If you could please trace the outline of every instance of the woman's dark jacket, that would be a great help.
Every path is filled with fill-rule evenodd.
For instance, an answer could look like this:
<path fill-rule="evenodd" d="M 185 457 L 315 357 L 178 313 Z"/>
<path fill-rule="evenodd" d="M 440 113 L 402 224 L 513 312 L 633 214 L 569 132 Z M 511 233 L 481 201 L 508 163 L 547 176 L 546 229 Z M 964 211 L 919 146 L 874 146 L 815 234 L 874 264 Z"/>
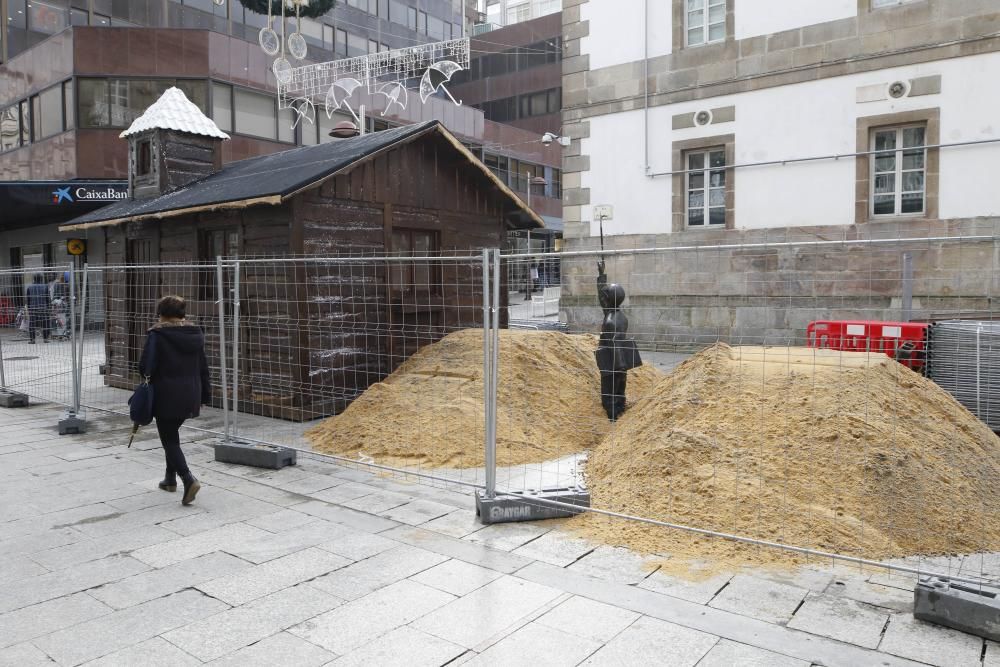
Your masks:
<path fill-rule="evenodd" d="M 154 344 L 155 350 L 151 380 L 153 386 L 154 402 L 153 414 L 156 418 L 166 420 L 181 420 L 199 416 L 201 405 L 209 403 L 211 399 L 210 377 L 204 350 L 205 339 L 201 328 L 185 321 L 175 324 L 157 324 L 149 330 L 139 365 L 140 374 L 146 376 Z"/>

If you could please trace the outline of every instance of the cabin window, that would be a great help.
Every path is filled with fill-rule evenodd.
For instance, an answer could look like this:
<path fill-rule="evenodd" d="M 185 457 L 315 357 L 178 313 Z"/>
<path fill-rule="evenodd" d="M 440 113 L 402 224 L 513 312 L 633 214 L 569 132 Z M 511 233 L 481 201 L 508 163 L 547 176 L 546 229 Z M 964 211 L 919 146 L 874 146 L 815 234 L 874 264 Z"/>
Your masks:
<path fill-rule="evenodd" d="M 137 142 L 136 171 L 136 176 L 148 176 L 152 171 L 152 147 L 150 138 Z"/>
<path fill-rule="evenodd" d="M 391 253 L 396 256 L 415 257 L 412 262 L 392 261 L 390 265 L 391 286 L 394 293 L 401 294 L 440 294 L 440 262 L 428 258 L 437 257 L 440 249 L 438 232 L 431 230 L 397 228 L 392 231 Z"/>

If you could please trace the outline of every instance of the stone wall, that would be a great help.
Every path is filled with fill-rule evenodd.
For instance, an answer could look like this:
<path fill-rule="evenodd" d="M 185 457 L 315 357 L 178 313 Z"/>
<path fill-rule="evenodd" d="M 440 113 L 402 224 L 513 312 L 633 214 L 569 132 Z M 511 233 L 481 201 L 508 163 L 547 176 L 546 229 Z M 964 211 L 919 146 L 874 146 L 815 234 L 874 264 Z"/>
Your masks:
<path fill-rule="evenodd" d="M 1000 219 L 978 219 L 933 224 L 910 230 L 866 227 L 806 228 L 748 231 L 722 230 L 695 246 L 684 246 L 676 235 L 607 237 L 607 268 L 610 280 L 624 285 L 628 297 L 625 311 L 630 320 L 630 333 L 647 349 L 690 349 L 720 340 L 731 343 L 788 345 L 803 344 L 808 322 L 825 319 L 898 321 L 904 317 L 904 253 L 912 257 L 912 309 L 909 320 L 922 321 L 960 317 L 995 318 L 994 295 L 1000 294 Z M 570 241 L 562 266 L 563 286 L 560 317 L 575 331 L 599 331 L 601 316 L 595 289 L 599 243 L 595 238 Z"/>

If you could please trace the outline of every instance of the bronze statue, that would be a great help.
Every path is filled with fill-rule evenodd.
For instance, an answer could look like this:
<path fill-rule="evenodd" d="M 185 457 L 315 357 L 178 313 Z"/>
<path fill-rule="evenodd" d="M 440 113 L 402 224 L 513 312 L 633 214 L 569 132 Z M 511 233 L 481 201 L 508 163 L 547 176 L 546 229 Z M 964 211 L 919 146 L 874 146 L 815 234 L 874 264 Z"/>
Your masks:
<path fill-rule="evenodd" d="M 605 270 L 605 263 L 603 259 L 598 262 L 599 275 L 597 279 L 598 295 L 604 314 L 598 348 L 595 354 L 601 378 L 601 394 L 602 404 L 610 420 L 615 422 L 625 409 L 627 372 L 631 369 L 640 366 L 642 362 L 635 341 L 627 337 L 628 319 L 622 311 L 621 306 L 625 299 L 625 290 L 616 283 L 609 284 Z"/>

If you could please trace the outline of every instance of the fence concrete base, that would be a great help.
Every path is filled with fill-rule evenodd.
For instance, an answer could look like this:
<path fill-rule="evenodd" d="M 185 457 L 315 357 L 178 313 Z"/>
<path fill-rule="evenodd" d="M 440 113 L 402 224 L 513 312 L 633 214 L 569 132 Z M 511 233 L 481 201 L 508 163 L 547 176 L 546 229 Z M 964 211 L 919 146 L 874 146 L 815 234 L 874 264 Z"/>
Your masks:
<path fill-rule="evenodd" d="M 297 454 L 295 450 L 277 446 L 236 442 L 215 444 L 215 461 L 264 468 L 277 469 L 296 464 Z"/>
<path fill-rule="evenodd" d="M 584 507 L 590 507 L 590 492 L 579 488 L 545 489 L 537 492 L 518 492 L 500 495 L 493 498 L 487 498 L 482 490 L 476 492 L 476 511 L 481 523 L 486 524 L 520 521 L 533 521 L 537 520 L 569 517 L 581 512 L 573 509 L 552 505 L 544 501 L 552 501 Z"/>
<path fill-rule="evenodd" d="M 27 407 L 29 404 L 29 399 L 27 395 L 7 390 L 0 390 L 0 407 L 9 408 Z"/>
<path fill-rule="evenodd" d="M 84 412 L 73 412 L 72 410 L 67 412 L 65 417 L 58 422 L 58 431 L 60 435 L 73 434 L 82 434 L 86 433 L 86 418 Z"/>
<path fill-rule="evenodd" d="M 972 585 L 953 582 L 943 577 L 921 577 L 914 591 L 914 618 L 953 628 L 968 633 L 996 641 L 1000 641 L 1000 589 L 985 587 L 979 588 Z"/>

